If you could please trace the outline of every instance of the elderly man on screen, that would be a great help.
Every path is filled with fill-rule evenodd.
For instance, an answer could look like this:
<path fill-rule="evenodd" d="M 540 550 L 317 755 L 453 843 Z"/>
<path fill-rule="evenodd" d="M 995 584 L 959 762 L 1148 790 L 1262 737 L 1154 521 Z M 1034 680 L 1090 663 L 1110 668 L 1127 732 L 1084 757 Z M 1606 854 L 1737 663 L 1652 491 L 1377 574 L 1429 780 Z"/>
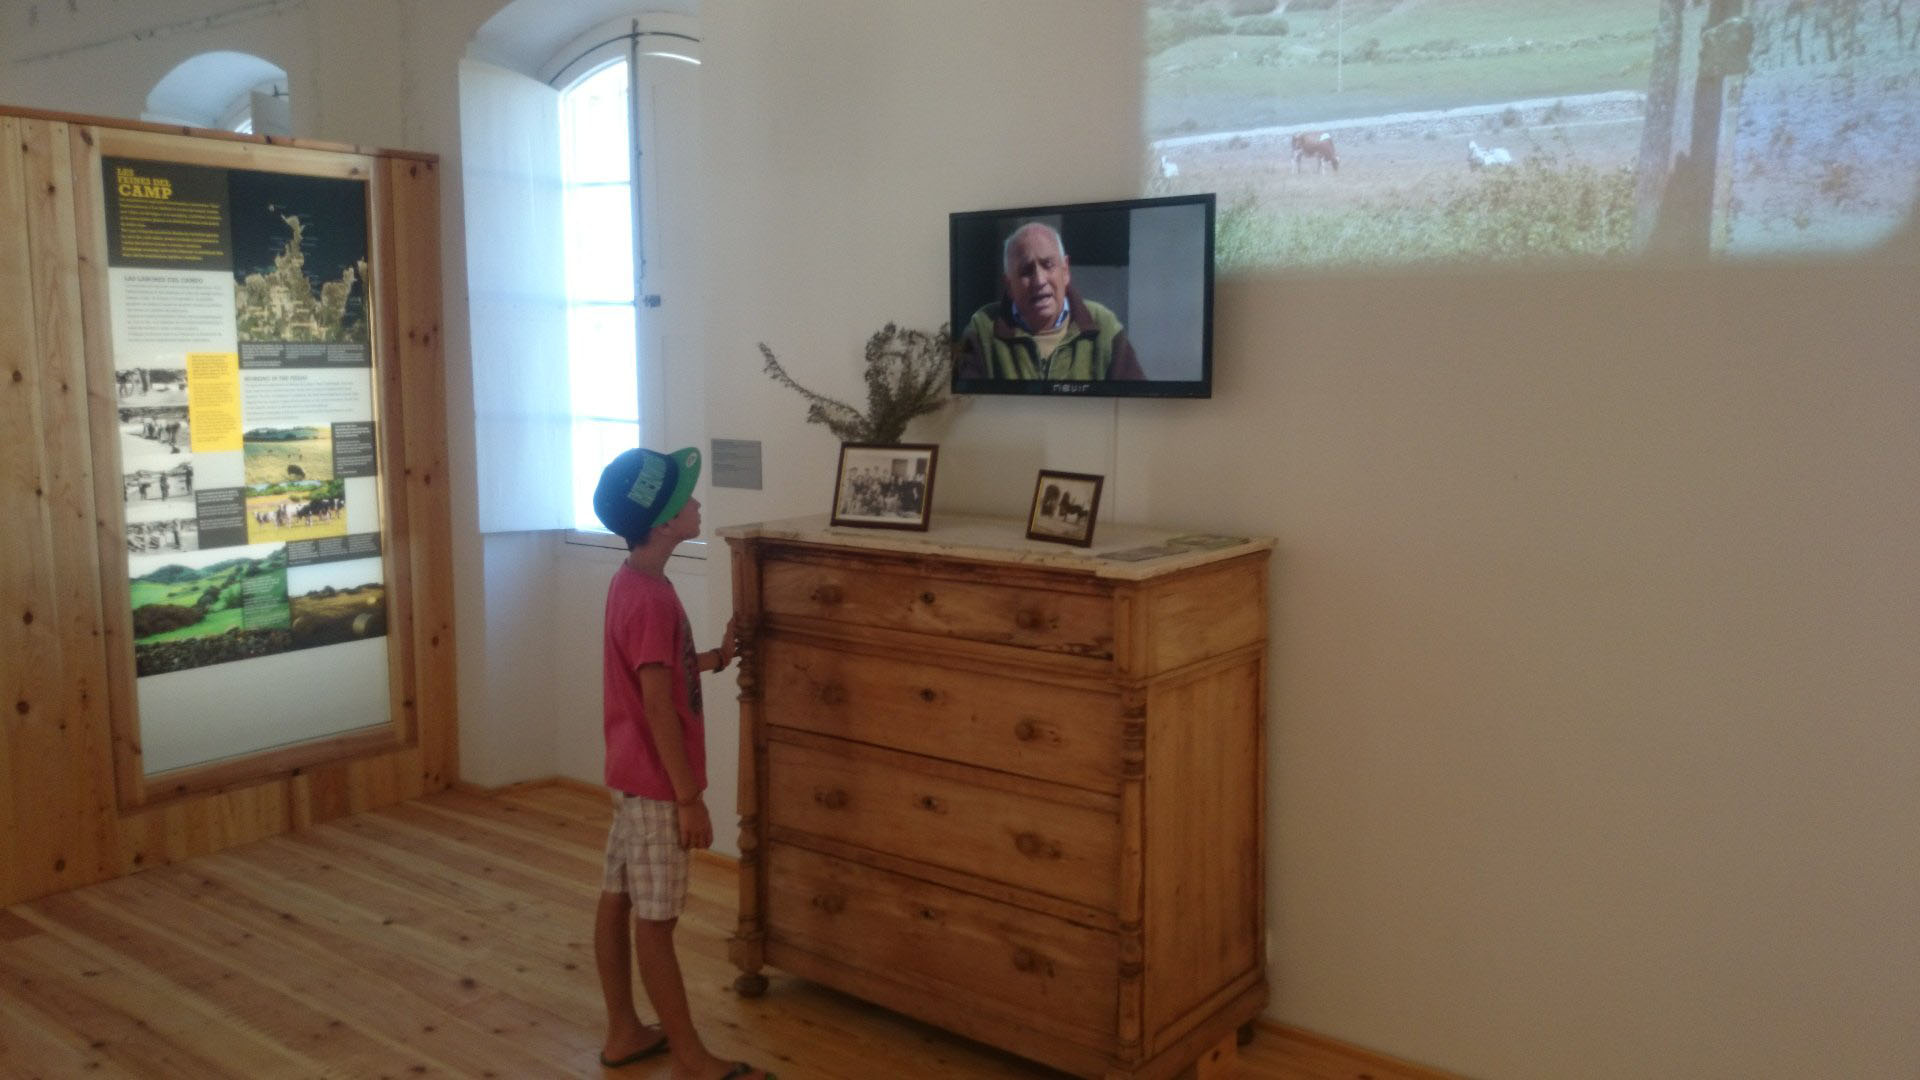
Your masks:
<path fill-rule="evenodd" d="M 1069 261 L 1057 230 L 1036 221 L 1019 227 L 1005 242 L 1003 264 L 1005 292 L 1002 298 L 977 310 L 961 334 L 957 370 L 960 378 L 1065 381 L 1138 380 L 1146 377 L 1118 318 L 1105 306 L 1084 298 L 1071 288 Z"/>

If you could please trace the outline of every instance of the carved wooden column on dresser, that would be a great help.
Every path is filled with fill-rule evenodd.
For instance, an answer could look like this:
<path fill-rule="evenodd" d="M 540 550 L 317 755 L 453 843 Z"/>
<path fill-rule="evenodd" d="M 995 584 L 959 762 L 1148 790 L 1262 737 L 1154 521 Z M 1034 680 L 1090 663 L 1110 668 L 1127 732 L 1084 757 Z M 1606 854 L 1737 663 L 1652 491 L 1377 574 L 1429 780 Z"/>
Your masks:
<path fill-rule="evenodd" d="M 826 527 L 825 516 L 720 529 L 732 549 L 735 609 L 741 631 L 740 926 L 730 948 L 742 994 L 764 993 L 768 964 L 1082 1077 L 1146 1080 L 1173 1076 L 1257 1018 L 1266 1001 L 1263 900 L 1264 712 L 1268 539 L 1129 562 L 1102 554 L 1160 544 L 1175 532 L 1103 524 L 1091 551 L 1026 540 L 1021 520 L 940 515 L 927 533 Z"/>

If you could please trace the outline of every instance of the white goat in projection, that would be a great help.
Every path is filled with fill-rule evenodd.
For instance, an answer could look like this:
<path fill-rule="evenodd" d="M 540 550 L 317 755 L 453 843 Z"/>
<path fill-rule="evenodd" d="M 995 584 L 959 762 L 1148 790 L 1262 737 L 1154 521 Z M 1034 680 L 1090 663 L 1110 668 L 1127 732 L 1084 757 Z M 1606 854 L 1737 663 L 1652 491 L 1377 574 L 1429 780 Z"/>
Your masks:
<path fill-rule="evenodd" d="M 1475 170 L 1486 168 L 1507 166 L 1512 164 L 1513 158 L 1507 149 L 1499 147 L 1483 148 L 1475 141 L 1470 139 L 1468 145 L 1468 164 L 1470 169 Z"/>

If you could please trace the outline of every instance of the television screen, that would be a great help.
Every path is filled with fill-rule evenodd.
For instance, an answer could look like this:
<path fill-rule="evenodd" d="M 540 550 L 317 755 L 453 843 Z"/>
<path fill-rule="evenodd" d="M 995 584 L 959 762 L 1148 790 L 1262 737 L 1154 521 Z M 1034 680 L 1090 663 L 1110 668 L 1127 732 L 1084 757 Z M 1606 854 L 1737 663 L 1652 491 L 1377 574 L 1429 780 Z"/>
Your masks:
<path fill-rule="evenodd" d="M 957 350 L 952 388 L 955 393 L 1210 397 L 1214 197 L 1211 193 L 1133 200 L 961 212 L 950 215 L 950 311 Z"/>

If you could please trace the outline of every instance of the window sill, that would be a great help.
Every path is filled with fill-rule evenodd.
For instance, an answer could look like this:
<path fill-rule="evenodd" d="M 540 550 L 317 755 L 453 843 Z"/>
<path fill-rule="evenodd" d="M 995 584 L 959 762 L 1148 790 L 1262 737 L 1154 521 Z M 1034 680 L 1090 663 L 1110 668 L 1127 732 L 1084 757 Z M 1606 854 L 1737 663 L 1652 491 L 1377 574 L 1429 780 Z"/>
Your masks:
<path fill-rule="evenodd" d="M 563 543 L 570 546 L 595 547 L 624 553 L 627 549 L 625 541 L 609 532 L 594 530 L 575 530 L 562 530 L 561 535 Z M 676 559 L 690 559 L 704 562 L 708 557 L 708 549 L 711 541 L 702 537 L 680 543 L 672 555 Z"/>
<path fill-rule="evenodd" d="M 626 543 L 609 532 L 580 530 L 562 530 L 560 534 L 563 543 L 573 546 L 597 547 L 618 551 L 626 551 Z"/>

